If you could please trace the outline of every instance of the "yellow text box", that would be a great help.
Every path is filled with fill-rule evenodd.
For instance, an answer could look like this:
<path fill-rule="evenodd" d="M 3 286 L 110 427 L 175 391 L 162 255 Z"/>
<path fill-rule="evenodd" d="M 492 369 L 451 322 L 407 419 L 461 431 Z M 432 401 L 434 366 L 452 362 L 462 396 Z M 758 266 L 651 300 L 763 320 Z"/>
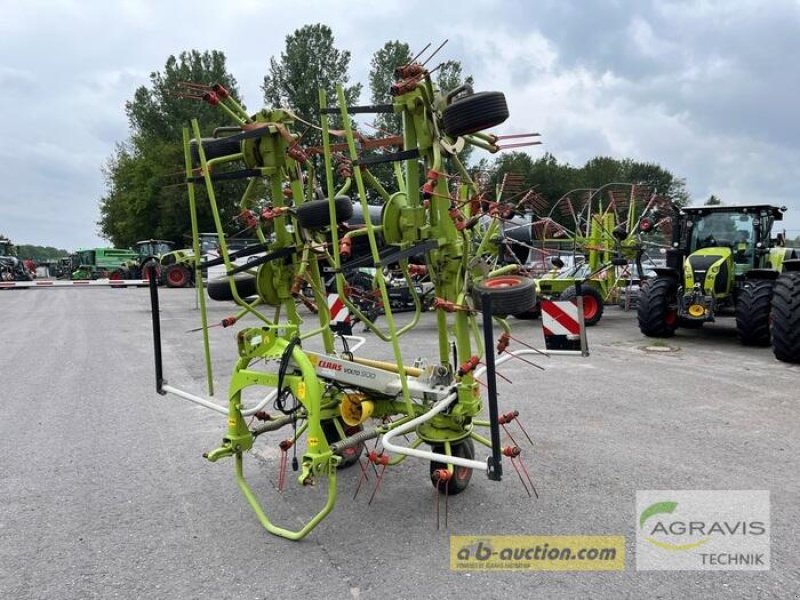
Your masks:
<path fill-rule="evenodd" d="M 450 536 L 450 570 L 463 571 L 496 570 L 567 571 L 597 571 L 624 570 L 625 560 L 625 536 Z"/>

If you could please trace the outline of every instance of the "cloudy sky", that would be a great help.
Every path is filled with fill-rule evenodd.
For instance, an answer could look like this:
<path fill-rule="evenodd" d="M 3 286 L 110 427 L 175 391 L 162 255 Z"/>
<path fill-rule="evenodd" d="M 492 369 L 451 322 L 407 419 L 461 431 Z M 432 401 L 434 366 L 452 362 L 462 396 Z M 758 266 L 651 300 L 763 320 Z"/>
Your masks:
<path fill-rule="evenodd" d="M 161 70 L 168 56 L 188 49 L 222 49 L 250 109 L 261 105 L 260 85 L 270 57 L 280 55 L 286 35 L 305 24 L 323 22 L 333 29 L 337 47 L 352 51 L 351 80 L 366 83 L 371 55 L 387 41 L 398 39 L 416 48 L 450 39 L 438 58 L 460 60 L 480 90 L 505 91 L 512 117 L 498 132 L 540 131 L 545 144 L 529 151 L 536 158 L 546 151 L 577 166 L 598 154 L 654 162 L 685 179 L 694 201 L 700 203 L 713 193 L 728 203 L 771 202 L 789 207 L 784 225 L 791 237 L 800 235 L 797 171 L 800 166 L 800 72 L 793 61 L 800 55 L 800 2 L 796 0 L 655 0 L 465 0 L 435 3 L 406 0 L 397 2 L 229 0 L 225 2 L 124 0 L 3 0 L 0 39 L 0 229 L 15 242 L 73 248 L 105 244 L 97 235 L 98 202 L 104 191 L 101 167 L 129 131 L 123 104 L 153 71 Z"/>

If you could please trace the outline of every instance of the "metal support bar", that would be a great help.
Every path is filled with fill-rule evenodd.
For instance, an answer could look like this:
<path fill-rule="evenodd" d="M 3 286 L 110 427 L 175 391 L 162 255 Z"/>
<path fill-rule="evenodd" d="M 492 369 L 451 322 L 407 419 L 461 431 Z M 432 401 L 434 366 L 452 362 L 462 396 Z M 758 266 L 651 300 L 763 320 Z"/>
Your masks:
<path fill-rule="evenodd" d="M 149 267 L 149 285 L 151 305 L 154 351 L 156 387 L 157 394 L 166 395 L 163 386 L 165 382 L 163 376 L 162 351 L 160 325 L 160 313 L 158 293 L 158 278 L 155 267 Z"/>
<path fill-rule="evenodd" d="M 488 461 L 487 477 L 498 482 L 502 479 L 502 458 L 500 442 L 499 421 L 499 413 L 497 403 L 497 396 L 493 330 L 492 319 L 491 294 L 483 292 L 481 296 L 481 305 L 483 313 L 483 329 L 485 350 L 484 359 L 486 366 L 486 374 L 490 423 L 491 444 L 492 454 Z"/>

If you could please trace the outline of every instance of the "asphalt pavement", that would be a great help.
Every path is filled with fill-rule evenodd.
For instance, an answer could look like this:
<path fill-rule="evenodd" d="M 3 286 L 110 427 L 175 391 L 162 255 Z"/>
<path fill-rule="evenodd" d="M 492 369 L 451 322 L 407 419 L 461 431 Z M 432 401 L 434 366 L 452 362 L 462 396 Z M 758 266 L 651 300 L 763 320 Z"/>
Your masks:
<path fill-rule="evenodd" d="M 306 539 L 294 543 L 266 533 L 236 486 L 231 460 L 210 464 L 201 455 L 219 445 L 226 417 L 175 397 L 155 393 L 148 290 L 95 288 L 0 291 L 0 368 L 0 440 L 0 598 L 76 600 L 122 598 L 330 599 L 387 598 L 800 598 L 800 367 L 776 362 L 769 349 L 740 347 L 730 322 L 686 332 L 655 346 L 638 332 L 635 315 L 610 305 L 601 323 L 589 330 L 590 358 L 538 357 L 544 372 L 518 361 L 503 365 L 499 391 L 502 411 L 516 409 L 535 446 L 524 455 L 540 496 L 530 500 L 512 471 L 499 484 L 476 472 L 467 491 L 448 500 L 448 529 L 438 529 L 427 463 L 410 459 L 389 470 L 374 501 L 368 506 L 374 476 L 353 500 L 359 467 L 341 472 L 338 506 Z M 770 490 L 771 507 L 771 569 L 761 572 L 637 572 L 635 563 L 636 491 L 653 489 Z M 449 535 L 625 535 L 626 569 L 618 572 L 451 572 Z M 200 323 L 193 289 L 161 291 L 165 373 L 170 384 L 205 396 L 205 373 L 200 334 L 186 332 Z M 276 488 L 281 434 L 262 436 L 246 462 L 246 474 L 275 521 L 294 529 L 324 503 L 325 489 L 290 486 L 280 495 Z M 227 378 L 235 359 L 234 328 L 212 330 L 216 399 L 223 405 Z M 435 320 L 427 313 L 416 328 L 400 339 L 407 362 L 436 356 Z M 540 345 L 540 321 L 512 321 L 516 337 Z M 391 349 L 369 333 L 363 356 L 391 359 Z M 212 321 L 231 313 L 230 306 L 212 304 Z"/>

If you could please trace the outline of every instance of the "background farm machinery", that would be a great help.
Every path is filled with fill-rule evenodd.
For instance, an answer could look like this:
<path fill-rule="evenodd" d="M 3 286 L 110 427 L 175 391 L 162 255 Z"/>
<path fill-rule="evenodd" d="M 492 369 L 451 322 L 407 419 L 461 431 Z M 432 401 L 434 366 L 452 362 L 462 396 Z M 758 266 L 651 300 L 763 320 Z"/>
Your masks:
<path fill-rule="evenodd" d="M 9 240 L 4 238 L 0 238 L 0 281 L 31 281 L 35 275 L 27 267 L 23 261 L 18 258 L 14 244 Z"/>
<path fill-rule="evenodd" d="M 655 270 L 656 276 L 643 288 L 638 307 L 638 319 L 641 332 L 650 337 L 671 337 L 679 327 L 698 328 L 720 316 L 735 316 L 738 336 L 745 345 L 772 346 L 777 359 L 788 362 L 800 362 L 800 257 L 795 249 L 785 248 L 782 234 L 772 235 L 774 223 L 783 219 L 785 208 L 763 204 L 752 205 L 687 207 L 675 210 L 669 222 L 672 234 L 672 245 L 667 254 L 667 265 Z"/>
<path fill-rule="evenodd" d="M 573 299 L 580 283 L 586 325 L 594 325 L 601 319 L 606 303 L 624 298 L 632 284 L 638 284 L 643 274 L 662 261 L 660 253 L 668 246 L 660 236 L 668 226 L 663 223 L 669 214 L 669 202 L 644 186 L 625 183 L 610 183 L 595 189 L 578 189 L 568 192 L 549 208 L 530 190 L 521 201 L 528 204 L 526 212 L 508 215 L 495 241 L 502 247 L 498 255 L 505 264 L 516 264 L 535 281 L 539 299 Z M 515 315 L 519 318 L 535 318 L 540 312 L 538 303 L 531 310 Z M 499 190 L 506 193 L 504 181 Z M 536 214 L 547 210 L 547 216 Z M 652 234 L 658 228 L 659 234 Z"/>
<path fill-rule="evenodd" d="M 465 489 L 475 469 L 500 480 L 503 456 L 509 458 L 529 493 L 532 480 L 522 478 L 520 447 L 501 445 L 499 426 L 515 418 L 498 414 L 494 375 L 497 365 L 538 352 L 532 349 L 508 350 L 513 339 L 505 315 L 528 311 L 536 301 L 534 281 L 516 274 L 517 265 L 497 266 L 493 238 L 498 231 L 499 219 L 478 230 L 479 215 L 472 212 L 479 191 L 456 155 L 465 142 L 496 152 L 501 138 L 482 132 L 509 117 L 504 96 L 498 92 L 473 93 L 467 86 L 445 93 L 435 89 L 427 70 L 418 62 L 398 67 L 391 105 L 347 108 L 342 89 L 337 87 L 337 105 L 330 108 L 326 94 L 320 91 L 321 148 L 305 148 L 294 127 L 317 127 L 285 109 L 265 109 L 251 116 L 219 85 L 186 84 L 184 95 L 202 99 L 225 110 L 236 124 L 215 139 L 203 138 L 196 120 L 184 133 L 185 158 L 195 257 L 200 257 L 195 186 L 204 185 L 219 236 L 220 259 L 195 262 L 195 275 L 201 282 L 203 270 L 224 264 L 226 277 L 208 282 L 209 296 L 236 302 L 240 311 L 218 323 L 208 324 L 203 293 L 198 293 L 210 391 L 213 395 L 208 327 L 234 325 L 246 317 L 255 322 L 236 333 L 238 357 L 230 381 L 227 407 L 167 384 L 162 368 L 157 286 L 151 281 L 158 392 L 188 399 L 227 415 L 228 428 L 220 446 L 205 455 L 211 462 L 233 457 L 238 485 L 262 524 L 269 532 L 292 539 L 302 538 L 330 512 L 336 499 L 336 469 L 359 462 L 366 441 L 379 440 L 382 449 L 366 456 L 380 475 L 410 455 L 428 461 L 430 480 L 440 494 L 457 494 Z M 286 427 L 292 434 L 279 445 L 283 454 L 304 444 L 295 466 L 299 485 L 327 484 L 326 504 L 297 531 L 273 524 L 244 476 L 243 460 L 260 435 Z M 259 243 L 230 252 L 216 203 L 215 181 L 240 176 L 265 187 L 269 202 L 256 206 L 246 191 L 241 210 L 251 211 Z M 296 298 L 309 288 L 316 306 L 324 306 L 330 288 L 375 337 L 391 347 L 392 360 L 383 361 L 356 355 L 364 340 L 333 333 L 328 310 L 318 310 L 315 325 L 301 317 Z M 414 281 L 423 265 L 431 283 L 438 336 L 438 356 L 409 366 L 400 347 L 403 335 L 418 324 L 424 303 Z M 354 131 L 350 113 L 393 112 L 403 116 L 403 138 L 370 144 Z M 370 276 L 384 314 L 383 329 L 346 292 L 356 272 Z M 406 282 L 415 313 L 400 327 L 393 317 L 390 271 Z M 362 216 L 374 212 L 367 203 L 368 186 L 385 200 L 378 214 L 353 227 L 354 203 L 346 193 L 355 193 Z M 396 191 L 390 193 L 369 173 L 370 164 L 395 163 Z M 488 458 L 476 458 L 475 442 L 490 449 Z M 326 192 L 320 194 L 314 173 L 322 173 Z M 339 116 L 341 130 L 330 127 L 332 116 Z M 236 259 L 263 255 L 237 266 Z M 487 386 L 487 402 L 481 397 L 481 384 Z M 477 427 L 487 427 L 490 437 L 479 434 Z M 494 339 L 493 326 L 501 328 L 500 339 Z M 397 440 L 407 435 L 414 436 L 406 445 Z M 324 268 L 333 278 L 325 286 Z M 480 418 L 488 403 L 489 419 Z M 281 488 L 287 462 L 282 460 Z M 246 418 L 262 419 L 250 427 Z M 277 413 L 264 413 L 271 404 Z"/>

